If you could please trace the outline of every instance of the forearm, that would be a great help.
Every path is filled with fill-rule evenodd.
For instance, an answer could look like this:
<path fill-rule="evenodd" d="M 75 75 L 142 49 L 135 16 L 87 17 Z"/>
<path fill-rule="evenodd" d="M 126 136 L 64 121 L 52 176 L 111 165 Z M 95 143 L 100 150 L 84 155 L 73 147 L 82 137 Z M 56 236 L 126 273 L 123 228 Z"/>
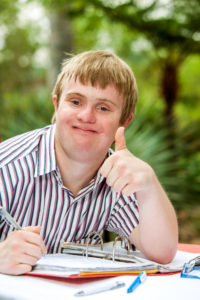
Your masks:
<path fill-rule="evenodd" d="M 140 249 L 149 259 L 157 261 L 161 263 L 167 263 L 171 261 L 176 253 L 178 241 L 178 228 L 176 215 L 174 209 L 169 200 L 153 171 L 152 176 L 152 182 L 148 189 L 145 189 L 137 192 L 136 195 L 138 202 L 139 211 L 140 219 L 140 224 L 137 230 L 131 234 L 130 238 L 133 243 L 136 242 L 136 247 Z"/>

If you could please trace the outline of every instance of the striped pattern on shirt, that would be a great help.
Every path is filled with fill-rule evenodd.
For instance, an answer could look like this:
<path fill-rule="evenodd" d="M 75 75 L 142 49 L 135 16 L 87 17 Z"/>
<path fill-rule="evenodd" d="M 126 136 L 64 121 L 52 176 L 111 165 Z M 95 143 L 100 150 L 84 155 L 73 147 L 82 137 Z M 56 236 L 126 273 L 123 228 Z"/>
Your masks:
<path fill-rule="evenodd" d="M 108 230 L 127 237 L 137 225 L 139 221 L 137 202 L 134 196 L 130 197 L 125 197 L 120 193 L 115 193 L 106 183 L 105 179 L 99 174 L 93 179 L 74 197 L 71 191 L 64 186 L 56 163 L 56 159 L 54 149 L 54 139 L 55 125 L 51 125 L 44 128 L 35 130 L 12 138 L 0 144 L 0 205 L 4 207 L 16 220 L 22 226 L 37 225 L 41 225 L 41 233 L 49 253 L 60 252 L 60 241 L 81 241 L 87 238 L 88 234 L 94 231 L 102 233 L 104 229 Z M 4 240 L 12 229 L 2 220 L 0 220 L 0 239 Z M 113 153 L 109 150 L 109 156 Z"/>

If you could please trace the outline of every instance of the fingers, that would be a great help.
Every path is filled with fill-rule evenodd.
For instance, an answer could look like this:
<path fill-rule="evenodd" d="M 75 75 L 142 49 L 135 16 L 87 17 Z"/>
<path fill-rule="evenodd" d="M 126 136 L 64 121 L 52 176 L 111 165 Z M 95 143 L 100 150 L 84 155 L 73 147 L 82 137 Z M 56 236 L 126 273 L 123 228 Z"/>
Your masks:
<path fill-rule="evenodd" d="M 127 186 L 126 184 L 122 190 L 123 195 L 128 196 L 130 196 L 133 192 L 134 190 L 134 193 L 140 190 L 134 185 L 132 184 L 127 184 Z"/>
<path fill-rule="evenodd" d="M 116 132 L 115 139 L 115 154 L 111 155 L 108 159 L 107 158 L 100 169 L 100 171 L 101 175 L 105 177 L 108 185 L 113 187 L 113 189 L 117 192 L 121 190 L 125 185 L 127 180 L 123 179 L 125 178 L 120 178 L 123 167 L 120 162 L 121 159 L 117 152 L 121 150 L 127 150 L 126 145 L 124 133 L 124 127 L 119 127 Z M 123 181 L 125 181 L 124 183 L 123 185 Z"/>
<path fill-rule="evenodd" d="M 115 152 L 122 150 L 127 149 L 126 146 L 125 138 L 124 133 L 125 128 L 123 127 L 119 127 L 116 132 L 115 137 Z M 112 169 L 115 162 L 115 157 L 113 154 L 112 156 L 105 160 L 105 161 L 100 169 L 100 171 L 101 175 L 107 178 L 109 174 Z M 111 179 L 107 179 L 110 180 L 111 182 Z"/>
<path fill-rule="evenodd" d="M 33 244 L 28 242 L 26 242 L 26 244 L 24 248 L 23 253 L 31 256 L 37 259 L 37 260 L 40 259 L 43 254 L 44 256 L 44 254 L 41 247 L 40 246 L 40 245 Z"/>
<path fill-rule="evenodd" d="M 18 265 L 24 264 L 25 265 L 29 265 L 31 270 L 32 266 L 36 265 L 37 261 L 39 260 L 41 256 L 36 257 L 36 255 L 37 254 L 33 253 L 34 256 L 33 257 L 30 253 L 26 254 L 28 253 L 23 253 L 19 252 L 21 253 L 17 253 L 16 257 L 11 257 L 12 265 L 10 265 L 14 267 L 13 270 L 16 268 L 18 268 Z M 16 259 L 13 259 L 14 258 Z"/>
<path fill-rule="evenodd" d="M 33 232 L 37 234 L 39 234 L 41 230 L 41 226 L 30 226 L 23 228 L 24 231 L 28 231 Z"/>
<path fill-rule="evenodd" d="M 119 127 L 116 132 L 115 137 L 115 152 L 126 149 L 126 143 L 124 133 L 125 128 L 123 127 Z"/>
<path fill-rule="evenodd" d="M 33 267 L 29 264 L 19 263 L 21 264 L 16 265 L 18 266 L 13 266 L 13 269 L 12 267 L 8 273 L 5 274 L 15 275 L 19 275 L 24 274 L 30 272 L 31 272 L 32 268 Z"/>
<path fill-rule="evenodd" d="M 5 274 L 16 275 L 25 274 L 23 273 L 29 272 L 31 271 L 33 266 L 37 263 L 38 259 L 38 258 L 28 255 L 24 253 L 18 253 L 18 251 L 16 249 L 15 253 L 8 251 L 7 255 L 8 256 L 4 257 L 3 263 L 1 263 L 0 272 Z"/>
<path fill-rule="evenodd" d="M 115 192 L 119 192 L 123 190 L 125 187 L 130 181 L 130 175 L 126 170 L 126 164 L 124 164 L 124 162 L 118 154 L 114 154 L 111 156 L 105 161 L 100 170 L 101 175 L 105 177 L 106 179 L 106 183 L 110 186 L 112 187 Z"/>
<path fill-rule="evenodd" d="M 105 160 L 103 164 L 100 169 L 100 174 L 106 178 L 106 183 L 113 188 L 114 192 L 122 192 L 125 196 L 129 196 L 141 189 L 141 182 L 145 180 L 140 180 L 141 176 L 140 168 L 143 166 L 128 150 L 126 144 L 124 133 L 124 127 L 119 127 L 116 132 L 115 139 L 115 153 Z"/>
<path fill-rule="evenodd" d="M 35 265 L 42 255 L 47 253 L 47 251 L 43 241 L 41 237 L 38 233 L 40 232 L 40 226 L 30 226 L 18 231 L 11 232 L 8 236 L 4 241 L 0 243 L 0 273 L 17 275 L 22 274 L 31 270 L 33 265 Z"/>
<path fill-rule="evenodd" d="M 111 156 L 107 159 L 106 159 L 100 169 L 100 172 L 103 177 L 107 178 L 109 174 L 112 169 L 114 162 L 113 157 Z"/>
<path fill-rule="evenodd" d="M 44 242 L 39 234 L 41 230 L 41 227 L 39 226 L 28 226 L 30 227 L 26 227 L 20 232 L 27 231 L 31 234 L 26 235 L 25 238 L 28 244 L 29 243 L 38 246 L 41 250 L 42 255 L 45 255 L 47 252 L 46 246 L 45 246 Z"/>
<path fill-rule="evenodd" d="M 123 170 L 120 174 L 120 170 L 113 168 L 110 172 L 106 179 L 107 184 L 112 187 L 115 192 L 122 192 L 124 196 L 129 196 L 134 192 L 132 191 L 136 192 L 137 188 L 135 183 L 134 185 L 133 182 L 132 176 L 128 175 L 130 174 L 124 175 L 123 174 Z"/>
<path fill-rule="evenodd" d="M 114 183 L 112 183 L 114 184 L 110 186 L 112 186 L 114 191 L 117 192 L 123 192 L 124 195 L 127 195 L 124 192 L 124 190 L 128 183 L 129 183 L 129 179 L 126 177 L 118 177 Z"/>
<path fill-rule="evenodd" d="M 31 232 L 36 230 L 35 226 L 31 226 L 33 227 L 27 227 L 22 230 L 13 232 L 8 236 L 11 240 L 9 245 L 9 247 L 20 251 L 17 253 L 21 253 L 29 255 L 34 257 L 38 260 L 41 256 L 47 253 L 47 251 L 43 241 L 40 235 L 35 233 L 36 232 Z"/>

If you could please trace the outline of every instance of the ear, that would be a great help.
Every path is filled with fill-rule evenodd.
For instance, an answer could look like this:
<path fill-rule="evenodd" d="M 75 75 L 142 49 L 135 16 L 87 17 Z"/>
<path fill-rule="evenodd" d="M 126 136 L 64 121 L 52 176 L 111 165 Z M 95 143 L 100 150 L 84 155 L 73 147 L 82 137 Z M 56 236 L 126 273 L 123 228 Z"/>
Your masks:
<path fill-rule="evenodd" d="M 122 126 L 126 128 L 132 120 L 134 116 L 134 115 L 132 112 L 131 114 L 128 118 L 124 123 Z"/>
<path fill-rule="evenodd" d="M 53 98 L 52 98 L 55 111 L 57 111 L 57 106 L 58 108 L 57 101 L 57 96 L 55 95 L 54 94 Z"/>

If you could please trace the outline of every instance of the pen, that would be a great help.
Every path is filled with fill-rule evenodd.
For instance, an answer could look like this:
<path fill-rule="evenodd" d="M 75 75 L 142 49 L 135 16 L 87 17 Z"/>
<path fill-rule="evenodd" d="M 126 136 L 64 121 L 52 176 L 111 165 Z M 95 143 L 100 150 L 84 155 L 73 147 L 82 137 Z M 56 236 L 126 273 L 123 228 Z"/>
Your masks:
<path fill-rule="evenodd" d="M 18 230 L 21 230 L 22 228 L 14 219 L 1 205 L 0 208 L 0 215 L 9 225 L 14 226 L 12 227 Z"/>
<path fill-rule="evenodd" d="M 145 281 L 147 277 L 145 272 L 141 272 L 133 282 L 127 290 L 127 293 L 130 293 L 134 291 L 139 285 Z"/>
<path fill-rule="evenodd" d="M 102 286 L 98 288 L 98 287 L 94 289 L 82 290 L 78 292 L 73 296 L 86 296 L 95 294 L 107 291 L 112 290 L 125 286 L 125 284 L 126 283 L 122 282 L 116 281 L 118 282 L 111 283 L 104 286 Z"/>

